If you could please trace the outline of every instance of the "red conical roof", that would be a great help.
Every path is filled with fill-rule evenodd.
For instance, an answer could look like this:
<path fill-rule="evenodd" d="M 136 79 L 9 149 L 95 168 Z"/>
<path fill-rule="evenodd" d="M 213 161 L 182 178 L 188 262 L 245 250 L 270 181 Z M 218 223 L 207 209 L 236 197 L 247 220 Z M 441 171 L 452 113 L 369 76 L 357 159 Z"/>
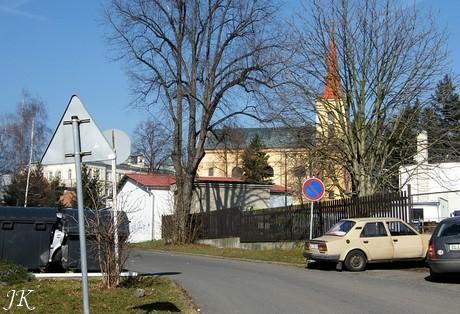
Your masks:
<path fill-rule="evenodd" d="M 337 59 L 334 41 L 332 39 L 330 40 L 328 56 L 326 62 L 327 69 L 327 73 L 325 81 L 325 86 L 322 97 L 325 99 L 340 99 L 340 89 L 339 74 L 337 64 Z"/>

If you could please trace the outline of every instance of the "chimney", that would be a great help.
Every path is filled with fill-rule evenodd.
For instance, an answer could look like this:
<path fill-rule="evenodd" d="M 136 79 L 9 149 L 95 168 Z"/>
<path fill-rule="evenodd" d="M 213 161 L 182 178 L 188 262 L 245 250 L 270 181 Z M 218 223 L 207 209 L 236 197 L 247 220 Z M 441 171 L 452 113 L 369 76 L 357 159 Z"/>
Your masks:
<path fill-rule="evenodd" d="M 417 137 L 417 152 L 415 156 L 415 160 L 417 164 L 428 163 L 428 138 L 427 133 L 424 129 Z"/>

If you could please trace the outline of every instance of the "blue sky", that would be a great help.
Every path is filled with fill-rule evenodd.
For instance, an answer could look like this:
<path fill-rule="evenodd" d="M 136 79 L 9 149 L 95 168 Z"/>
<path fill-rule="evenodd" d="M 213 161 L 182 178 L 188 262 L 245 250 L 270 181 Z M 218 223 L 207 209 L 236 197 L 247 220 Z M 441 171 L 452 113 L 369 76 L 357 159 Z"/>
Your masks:
<path fill-rule="evenodd" d="M 26 89 L 34 96 L 40 97 L 46 105 L 49 117 L 48 122 L 50 127 L 54 129 L 59 120 L 71 95 L 77 93 L 98 124 L 102 131 L 111 128 L 123 129 L 130 135 L 138 122 L 145 118 L 145 113 L 133 109 L 128 106 L 132 98 L 129 91 L 129 83 L 120 63 L 116 63 L 110 60 L 110 49 L 104 38 L 104 28 L 101 19 L 103 1 L 22 0 L 0 0 L 0 113 L 12 112 L 21 98 L 22 89 Z M 460 75 L 460 0 L 417 0 L 417 5 L 423 9 L 431 7 L 440 27 L 446 26 L 450 35 L 448 43 L 451 61 L 451 69 L 454 74 Z"/>

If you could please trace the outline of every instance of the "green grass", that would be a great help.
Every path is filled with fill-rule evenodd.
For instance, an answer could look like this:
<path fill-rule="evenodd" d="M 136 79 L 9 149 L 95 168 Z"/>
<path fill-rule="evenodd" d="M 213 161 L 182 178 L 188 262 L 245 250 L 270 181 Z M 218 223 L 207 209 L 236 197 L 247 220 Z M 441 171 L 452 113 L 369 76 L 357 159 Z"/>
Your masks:
<path fill-rule="evenodd" d="M 176 312 L 187 313 L 196 313 L 191 301 L 183 289 L 170 280 L 162 277 L 142 277 L 129 281 L 125 281 L 119 288 L 108 290 L 103 288 L 100 280 L 90 280 L 90 313 L 172 313 Z M 21 308 L 13 306 L 8 313 L 82 313 L 81 280 L 35 280 L 25 283 L 0 286 L 0 308 L 8 307 L 10 301 L 6 295 L 12 289 L 36 290 L 26 298 L 30 307 L 35 307 L 35 311 L 28 311 L 25 307 Z M 145 289 L 145 296 L 140 298 L 132 295 L 137 288 Z M 15 300 L 19 301 L 19 297 Z"/>
<path fill-rule="evenodd" d="M 200 244 L 174 245 L 166 244 L 162 241 L 149 241 L 147 242 L 138 243 L 130 245 L 133 248 L 158 250 L 172 252 L 177 252 L 198 254 L 232 258 L 240 258 L 244 259 L 266 261 L 287 263 L 294 264 L 305 264 L 305 260 L 302 254 L 302 246 L 300 245 L 292 249 L 277 249 L 265 250 L 243 249 L 217 248 L 212 246 Z"/>

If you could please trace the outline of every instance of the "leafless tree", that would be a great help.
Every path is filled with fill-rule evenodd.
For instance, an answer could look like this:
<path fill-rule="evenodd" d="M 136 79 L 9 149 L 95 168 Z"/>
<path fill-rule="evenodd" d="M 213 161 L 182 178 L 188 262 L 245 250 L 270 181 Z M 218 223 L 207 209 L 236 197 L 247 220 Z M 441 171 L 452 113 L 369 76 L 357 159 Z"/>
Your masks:
<path fill-rule="evenodd" d="M 154 172 L 170 164 L 170 160 L 172 141 L 171 135 L 167 128 L 152 119 L 149 119 L 141 122 L 136 128 L 134 132 L 134 150 L 136 154 L 141 154 L 146 160 L 149 172 Z"/>
<path fill-rule="evenodd" d="M 141 210 L 140 208 L 141 202 L 137 201 L 132 202 L 128 202 L 130 193 L 125 193 L 118 196 L 118 211 L 102 209 L 92 209 L 87 211 L 86 219 L 88 238 L 92 240 L 94 244 L 89 247 L 89 254 L 97 255 L 101 271 L 103 275 L 103 286 L 109 289 L 114 288 L 120 283 L 120 274 L 123 270 L 128 257 L 129 224 L 128 215 L 132 215 Z M 115 235 L 118 231 L 118 252 L 115 252 Z M 116 223 L 113 215 L 117 215 Z M 116 258 L 118 253 L 118 260 Z"/>
<path fill-rule="evenodd" d="M 246 135 L 242 129 L 238 128 L 236 124 L 227 124 L 221 129 L 217 130 L 211 135 L 209 143 L 215 147 L 211 147 L 216 151 L 218 163 L 216 166 L 226 177 L 241 176 L 243 175 L 242 170 L 240 172 L 234 171 L 235 167 L 242 169 L 242 158 L 241 156 L 246 143 Z M 234 167 L 230 168 L 233 164 Z"/>
<path fill-rule="evenodd" d="M 17 104 L 15 113 L 4 113 L 0 122 L 0 142 L 1 148 L 0 159 L 1 157 L 0 165 L 2 173 L 15 171 L 19 166 L 27 164 L 30 154 L 32 121 L 34 123 L 33 156 L 32 160 L 38 160 L 41 156 L 46 145 L 50 131 L 46 124 L 47 115 L 45 107 L 41 100 L 33 97 L 26 91 L 24 91 L 22 101 Z"/>
<path fill-rule="evenodd" d="M 369 0 L 335 0 L 323 1 L 315 0 L 307 3 L 290 28 L 293 43 L 290 47 L 294 52 L 286 67 L 283 78 L 287 84 L 277 91 L 277 101 L 283 103 L 283 109 L 276 108 L 279 117 L 292 124 L 320 124 L 314 145 L 310 146 L 312 158 L 320 160 L 313 168 L 326 170 L 337 186 L 343 185 L 343 175 L 350 180 L 353 194 L 362 196 L 372 194 L 393 183 L 401 165 L 412 160 L 414 154 L 401 154 L 397 151 L 406 145 L 418 115 L 429 99 L 436 81 L 444 69 L 446 57 L 445 33 L 438 31 L 432 17 L 423 14 L 414 6 L 400 7 L 398 2 Z M 321 104 L 322 112 L 317 111 L 316 103 Z M 321 93 L 325 85 L 328 89 Z"/>
<path fill-rule="evenodd" d="M 181 0 L 126 1 L 114 0 L 106 12 L 108 22 L 113 30 L 111 39 L 120 53 L 119 57 L 126 62 L 138 100 L 172 125 L 172 159 L 176 174 L 177 189 L 175 205 L 177 218 L 176 242 L 191 242 L 188 215 L 190 211 L 193 185 L 198 166 L 204 155 L 203 147 L 208 132 L 228 118 L 238 115 L 257 116 L 257 109 L 252 102 L 242 102 L 243 97 L 255 91 L 260 84 L 270 84 L 280 59 L 275 51 L 280 38 L 272 22 L 276 9 L 269 0 L 256 1 L 234 0 L 185 1 Z"/>

